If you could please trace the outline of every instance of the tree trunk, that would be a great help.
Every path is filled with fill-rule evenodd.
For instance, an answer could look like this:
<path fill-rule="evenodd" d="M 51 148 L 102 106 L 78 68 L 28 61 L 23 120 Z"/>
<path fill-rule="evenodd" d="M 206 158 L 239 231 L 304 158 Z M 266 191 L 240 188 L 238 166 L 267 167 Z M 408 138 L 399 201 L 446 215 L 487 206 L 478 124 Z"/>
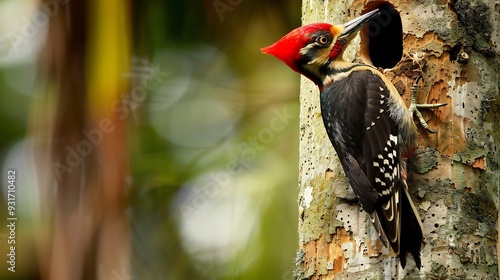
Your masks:
<path fill-rule="evenodd" d="M 419 278 L 424 279 L 498 279 L 497 227 L 499 199 L 498 189 L 500 180 L 498 171 L 500 132 L 499 74 L 500 70 L 500 5 L 487 0 L 467 1 L 396 1 L 391 2 L 401 17 L 403 33 L 403 56 L 397 65 L 384 71 L 409 106 L 411 84 L 419 72 L 424 80 L 419 83 L 418 103 L 449 103 L 443 108 L 421 111 L 431 127 L 439 130 L 436 134 L 430 134 L 418 124 L 419 130 L 418 148 L 410 162 L 409 189 L 422 221 L 424 229 L 424 245 L 422 249 L 422 268 L 418 271 L 410 255 L 406 269 L 401 268 L 398 258 L 379 240 L 368 216 L 357 202 L 323 126 L 319 103 L 319 89 L 303 76 L 301 81 L 299 207 L 299 249 L 297 253 L 295 279 L 331 279 L 335 277 L 361 279 Z M 303 0 L 303 23 L 322 22 L 341 24 L 384 2 L 379 1 Z M 358 60 L 361 40 L 357 36 L 343 55 L 346 61 Z"/>

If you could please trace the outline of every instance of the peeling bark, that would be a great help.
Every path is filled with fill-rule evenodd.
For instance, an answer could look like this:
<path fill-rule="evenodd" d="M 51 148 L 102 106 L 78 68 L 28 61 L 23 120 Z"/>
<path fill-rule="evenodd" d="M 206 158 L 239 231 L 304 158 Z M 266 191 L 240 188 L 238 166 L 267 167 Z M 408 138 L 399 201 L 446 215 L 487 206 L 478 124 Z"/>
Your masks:
<path fill-rule="evenodd" d="M 449 103 L 445 107 L 421 111 L 431 128 L 438 129 L 437 134 L 429 134 L 419 126 L 419 148 L 410 162 L 411 169 L 409 181 L 410 192 L 423 221 L 425 245 L 422 250 L 422 267 L 419 272 L 410 256 L 406 269 L 402 269 L 393 253 L 381 243 L 366 213 L 362 210 L 349 186 L 338 159 L 326 135 L 320 114 L 318 89 L 304 77 L 301 81 L 299 211 L 299 248 L 296 259 L 295 279 L 330 279 L 336 278 L 384 279 L 391 278 L 426 279 L 498 279 L 498 262 L 497 258 L 499 190 L 500 94 L 500 5 L 487 0 L 465 1 L 391 1 L 401 17 L 403 26 L 403 58 L 394 68 L 383 70 L 409 105 L 410 87 L 417 75 L 422 74 L 418 95 L 418 103 Z M 323 21 L 339 24 L 360 15 L 369 1 L 356 0 L 334 1 L 303 0 L 303 24 Z M 355 38 L 343 58 L 352 62 L 360 51 L 360 38 Z"/>

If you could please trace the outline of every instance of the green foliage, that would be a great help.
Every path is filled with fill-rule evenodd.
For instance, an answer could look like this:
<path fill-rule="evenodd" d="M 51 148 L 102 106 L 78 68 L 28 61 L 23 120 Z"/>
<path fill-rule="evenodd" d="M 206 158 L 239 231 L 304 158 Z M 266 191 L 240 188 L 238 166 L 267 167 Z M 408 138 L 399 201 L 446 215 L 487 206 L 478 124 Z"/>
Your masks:
<path fill-rule="evenodd" d="M 137 118 L 131 125 L 132 173 L 133 182 L 131 199 L 134 248 L 133 270 L 138 279 L 290 279 L 293 267 L 293 258 L 296 247 L 296 204 L 298 133 L 298 76 L 290 73 L 270 57 L 261 55 L 258 50 L 299 24 L 299 2 L 270 4 L 262 1 L 222 1 L 231 7 L 220 11 L 209 1 L 196 5 L 155 1 L 148 1 L 139 10 L 135 41 L 153 66 L 168 74 L 158 87 L 150 90 Z"/>
<path fill-rule="evenodd" d="M 129 213 L 132 245 L 132 270 L 126 279 L 291 279 L 297 240 L 296 195 L 298 172 L 298 75 L 292 73 L 272 57 L 260 54 L 259 48 L 268 45 L 291 29 L 300 25 L 300 1 L 243 1 L 225 0 L 188 2 L 151 0 L 132 2 L 134 56 L 131 60 L 131 73 L 122 73 L 132 77 L 132 91 L 124 93 L 111 110 L 128 123 L 128 139 L 124 139 L 129 149 L 130 167 Z M 6 156 L 16 142 L 28 139 L 31 127 L 41 128 L 34 117 L 44 113 L 50 115 L 57 104 L 50 92 L 58 90 L 44 80 L 46 74 L 36 56 L 45 49 L 41 47 L 30 53 L 20 52 L 27 58 L 8 62 L 4 58 L 4 49 L 0 49 L 0 117 L 3 121 L 0 154 L 5 166 Z M 25 218 L 28 223 L 19 228 L 19 239 L 23 245 L 19 261 L 23 270 L 16 274 L 17 279 L 36 279 L 38 265 L 31 252 L 36 250 L 30 217 Z M 31 170 L 23 184 L 36 196 L 35 171 Z M 13 38 L 21 36 L 27 21 L 11 29 Z M 53 19 L 59 10 L 50 10 L 49 19 Z M 25 205 L 33 213 L 37 205 Z M 27 40 L 21 51 L 31 47 Z M 0 5 L 0 11 L 9 7 Z M 6 208 L 3 199 L 0 207 Z"/>

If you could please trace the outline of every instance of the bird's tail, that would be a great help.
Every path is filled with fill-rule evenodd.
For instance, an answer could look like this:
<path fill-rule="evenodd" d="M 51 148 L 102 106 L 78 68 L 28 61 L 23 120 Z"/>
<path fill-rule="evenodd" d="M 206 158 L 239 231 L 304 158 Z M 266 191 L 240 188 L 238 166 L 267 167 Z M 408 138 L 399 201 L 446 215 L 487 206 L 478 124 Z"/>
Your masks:
<path fill-rule="evenodd" d="M 401 193 L 400 197 L 401 201 L 401 218 L 400 247 L 400 261 L 403 268 L 406 266 L 406 256 L 408 252 L 411 253 L 415 261 L 417 268 L 420 269 L 421 265 L 420 251 L 423 240 L 423 236 L 421 220 L 409 194 L 407 185 L 404 179 L 402 181 Z"/>
<path fill-rule="evenodd" d="M 400 183 L 395 186 L 390 199 L 378 206 L 376 210 L 371 213 L 370 216 L 379 237 L 386 247 L 389 243 L 394 252 L 399 255 L 401 266 L 404 268 L 406 264 L 406 255 L 411 253 L 419 270 L 421 266 L 420 251 L 423 238 L 421 220 L 408 192 L 406 181 L 401 177 Z"/>

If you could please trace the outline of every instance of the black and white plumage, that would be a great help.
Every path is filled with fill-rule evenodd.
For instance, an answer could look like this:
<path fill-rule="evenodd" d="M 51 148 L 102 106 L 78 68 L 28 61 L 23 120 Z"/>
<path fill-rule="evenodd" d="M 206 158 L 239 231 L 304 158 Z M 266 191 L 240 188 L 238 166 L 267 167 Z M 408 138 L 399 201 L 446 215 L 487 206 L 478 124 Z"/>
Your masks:
<path fill-rule="evenodd" d="M 263 48 L 262 52 L 271 54 L 280 59 L 293 69 L 313 81 L 320 89 L 321 112 L 328 136 L 339 157 L 350 184 L 364 210 L 368 212 L 381 240 L 386 246 L 390 245 L 395 253 L 400 255 L 401 266 L 405 267 L 407 253 L 411 253 L 419 269 L 421 265 L 420 250 L 423 239 L 422 227 L 418 213 L 413 205 L 405 179 L 406 170 L 405 157 L 416 147 L 417 131 L 411 115 L 397 91 L 389 80 L 373 67 L 359 63 L 350 63 L 342 60 L 342 54 L 348 43 L 361 27 L 379 15 L 379 10 L 373 10 L 343 25 L 337 26 L 326 23 L 309 24 L 293 30 L 271 46 Z"/>
<path fill-rule="evenodd" d="M 381 239 L 385 245 L 390 244 L 395 253 L 403 252 L 400 256 L 402 267 L 406 264 L 406 251 L 411 252 L 419 268 L 420 266 L 420 250 L 422 235 L 420 220 L 408 193 L 405 178 L 401 175 L 405 170 L 405 155 L 413 149 L 417 138 L 417 131 L 409 114 L 396 91 L 377 70 L 362 64 L 350 65 L 351 69 L 336 78 L 334 74 L 327 78 L 331 84 L 324 85 L 320 93 L 322 115 L 327 133 L 340 159 L 351 186 L 364 210 L 368 212 Z"/>

